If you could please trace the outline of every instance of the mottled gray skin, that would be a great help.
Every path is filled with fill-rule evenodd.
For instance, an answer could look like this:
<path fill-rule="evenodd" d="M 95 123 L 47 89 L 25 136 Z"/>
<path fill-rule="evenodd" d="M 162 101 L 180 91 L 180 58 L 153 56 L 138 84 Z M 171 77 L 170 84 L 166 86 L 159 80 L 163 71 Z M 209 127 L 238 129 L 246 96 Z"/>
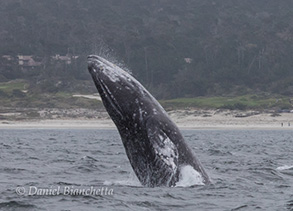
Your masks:
<path fill-rule="evenodd" d="M 92 55 L 88 57 L 88 69 L 92 77 L 108 113 L 117 127 L 131 165 L 134 171 L 142 185 L 150 187 L 163 186 L 174 186 L 179 178 L 180 167 L 187 165 L 191 166 L 201 174 L 204 184 L 210 184 L 209 178 L 202 166 L 185 142 L 183 137 L 177 126 L 173 122 L 158 102 L 138 81 L 125 71 L 106 60 L 97 56 Z"/>

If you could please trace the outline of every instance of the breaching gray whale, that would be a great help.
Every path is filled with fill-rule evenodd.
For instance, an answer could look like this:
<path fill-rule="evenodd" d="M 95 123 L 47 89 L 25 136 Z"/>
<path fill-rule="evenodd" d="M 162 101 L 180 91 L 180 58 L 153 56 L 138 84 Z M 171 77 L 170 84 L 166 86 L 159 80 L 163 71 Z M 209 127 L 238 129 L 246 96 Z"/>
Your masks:
<path fill-rule="evenodd" d="M 181 169 L 186 166 L 191 167 L 198 172 L 203 184 L 210 184 L 209 178 L 202 166 L 185 142 L 183 137 L 177 126 L 173 122 L 159 103 L 135 78 L 117 66 L 103 58 L 92 54 L 88 58 L 88 69 L 91 75 L 101 97 L 104 105 L 111 118 L 115 124 L 119 132 L 128 157 L 131 165 L 141 184 L 148 187 L 165 186 L 175 186 L 179 179 Z"/>

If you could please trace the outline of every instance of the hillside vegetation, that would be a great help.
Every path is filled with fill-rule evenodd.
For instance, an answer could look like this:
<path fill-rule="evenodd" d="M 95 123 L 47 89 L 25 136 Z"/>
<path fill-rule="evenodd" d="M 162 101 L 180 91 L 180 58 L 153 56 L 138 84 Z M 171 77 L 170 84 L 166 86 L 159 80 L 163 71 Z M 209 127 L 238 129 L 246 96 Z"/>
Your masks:
<path fill-rule="evenodd" d="M 22 82 L 14 83 L 15 87 L 9 88 L 4 84 L 0 84 L 0 93 L 3 99 L 11 97 L 26 98 L 44 93 L 55 94 L 60 92 L 73 93 L 91 93 L 96 92 L 86 69 L 86 56 L 93 53 L 101 55 L 109 59 L 118 61 L 129 68 L 138 79 L 159 99 L 183 99 L 202 96 L 194 105 L 202 105 L 201 99 L 225 96 L 245 96 L 270 94 L 269 96 L 283 95 L 287 98 L 293 94 L 293 47 L 293 1 L 289 0 L 278 1 L 274 0 L 233 0 L 216 1 L 212 0 L 188 0 L 182 1 L 170 0 L 107 0 L 52 0 L 48 1 L 28 0 L 0 0 L 0 81 L 5 83 L 11 80 L 22 79 Z M 21 67 L 16 59 L 16 55 L 31 55 L 39 59 L 40 65 L 34 68 L 26 67 Z M 57 54 L 74 56 L 78 57 L 73 63 L 67 64 L 50 59 Z M 26 84 L 27 93 L 17 92 L 24 83 Z M 9 55 L 15 59 L 9 61 L 2 56 Z M 230 106 L 227 102 L 216 106 Z M 267 108 L 274 102 L 265 102 Z M 254 107 L 254 105 L 247 103 L 246 107 Z M 255 106 L 263 106 L 262 102 Z M 273 97 L 274 101 L 280 97 Z"/>

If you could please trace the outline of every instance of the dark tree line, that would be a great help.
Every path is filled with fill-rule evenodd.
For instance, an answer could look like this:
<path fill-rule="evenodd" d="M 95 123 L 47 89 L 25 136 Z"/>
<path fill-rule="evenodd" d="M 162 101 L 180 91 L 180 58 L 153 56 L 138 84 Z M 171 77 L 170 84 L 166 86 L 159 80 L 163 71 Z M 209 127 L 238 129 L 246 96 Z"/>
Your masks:
<path fill-rule="evenodd" d="M 99 0 L 52 0 L 48 1 L 28 0 L 0 0 L 0 55 L 35 55 L 47 58 L 55 54 L 64 54 L 78 55 L 82 58 L 70 66 L 48 63 L 45 69 L 35 74 L 35 78 L 46 77 L 56 77 L 77 80 L 88 80 L 85 59 L 88 54 L 97 53 L 109 58 L 116 57 L 118 61 L 123 61 L 138 79 L 158 96 L 162 98 L 179 97 L 190 97 L 206 95 L 240 94 L 259 91 L 277 93 L 289 95 L 293 95 L 293 14 L 292 10 L 293 2 L 289 0 L 278 1 L 272 0 L 225 0 L 221 1 L 203 0 L 188 0 L 184 1 L 172 0 L 111 0 L 107 1 Z M 8 67 L 2 64 L 0 68 L 1 73 L 8 71 Z M 56 68 L 63 69 L 56 72 Z M 26 77 L 21 75 L 17 77 Z"/>

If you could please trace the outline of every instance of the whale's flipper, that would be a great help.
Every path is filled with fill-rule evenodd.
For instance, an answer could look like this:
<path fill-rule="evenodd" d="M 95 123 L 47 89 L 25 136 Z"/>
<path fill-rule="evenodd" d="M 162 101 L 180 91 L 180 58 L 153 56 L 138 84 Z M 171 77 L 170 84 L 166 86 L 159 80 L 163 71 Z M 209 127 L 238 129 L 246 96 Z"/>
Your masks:
<path fill-rule="evenodd" d="M 147 135 L 151 145 L 152 149 L 153 161 L 151 164 L 150 168 L 152 168 L 152 178 L 154 178 L 156 182 L 155 186 L 162 186 L 160 185 L 169 186 L 173 186 L 177 180 L 178 174 L 178 150 L 174 143 L 170 139 L 167 135 L 162 129 L 158 128 L 158 125 L 152 121 L 148 121 L 147 125 Z"/>

